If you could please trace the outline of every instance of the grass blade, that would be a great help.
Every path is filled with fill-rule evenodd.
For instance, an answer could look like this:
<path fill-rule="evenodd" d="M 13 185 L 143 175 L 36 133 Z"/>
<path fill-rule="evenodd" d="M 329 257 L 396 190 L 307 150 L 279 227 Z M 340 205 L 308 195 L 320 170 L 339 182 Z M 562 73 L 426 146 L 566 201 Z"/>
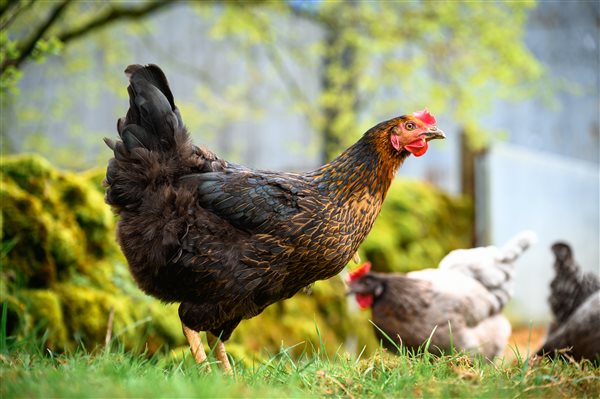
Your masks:
<path fill-rule="evenodd" d="M 0 353 L 8 353 L 7 342 L 7 329 L 8 307 L 8 302 L 4 301 L 2 305 L 2 313 L 0 323 Z"/>

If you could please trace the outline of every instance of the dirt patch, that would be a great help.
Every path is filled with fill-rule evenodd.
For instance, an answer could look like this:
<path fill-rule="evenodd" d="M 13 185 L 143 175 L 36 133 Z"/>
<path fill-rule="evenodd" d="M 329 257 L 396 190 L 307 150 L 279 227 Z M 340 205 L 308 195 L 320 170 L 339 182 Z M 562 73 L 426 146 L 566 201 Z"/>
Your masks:
<path fill-rule="evenodd" d="M 546 326 L 524 326 L 522 327 L 514 327 L 512 334 L 506 347 L 504 353 L 505 358 L 509 360 L 517 358 L 517 352 L 523 358 L 530 354 L 537 352 L 543 343 L 546 335 Z"/>

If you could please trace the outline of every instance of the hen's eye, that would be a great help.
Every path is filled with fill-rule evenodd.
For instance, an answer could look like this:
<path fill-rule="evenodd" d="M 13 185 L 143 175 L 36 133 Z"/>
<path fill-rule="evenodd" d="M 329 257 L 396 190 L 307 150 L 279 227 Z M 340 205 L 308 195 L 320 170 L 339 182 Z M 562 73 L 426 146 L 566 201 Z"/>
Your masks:
<path fill-rule="evenodd" d="M 410 131 L 415 129 L 416 127 L 416 125 L 412 122 L 407 122 L 405 125 L 405 129 Z"/>

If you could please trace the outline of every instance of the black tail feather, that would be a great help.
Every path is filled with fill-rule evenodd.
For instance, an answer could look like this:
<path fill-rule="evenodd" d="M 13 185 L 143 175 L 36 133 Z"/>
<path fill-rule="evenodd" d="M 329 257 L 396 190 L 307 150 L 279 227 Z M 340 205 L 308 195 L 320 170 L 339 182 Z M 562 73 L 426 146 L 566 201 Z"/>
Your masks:
<path fill-rule="evenodd" d="M 170 105 L 173 111 L 176 107 L 174 102 L 174 98 L 171 91 L 165 74 L 157 65 L 151 64 L 144 66 L 137 64 L 133 64 L 124 69 L 133 85 L 139 84 L 142 82 L 147 82 L 161 91 L 166 98 Z"/>
<path fill-rule="evenodd" d="M 130 83 L 128 89 L 130 106 L 126 116 L 117 120 L 117 130 L 121 140 L 105 139 L 105 143 L 114 152 L 114 158 L 109 161 L 106 176 L 106 202 L 116 208 L 117 213 L 126 208 L 130 211 L 146 201 L 151 201 L 156 208 L 157 187 L 163 187 L 163 193 L 172 192 L 178 185 L 179 179 L 182 175 L 207 171 L 221 170 L 226 164 L 209 151 L 192 145 L 187 131 L 184 126 L 164 73 L 155 65 L 129 65 L 125 71 L 129 78 Z"/>
<path fill-rule="evenodd" d="M 131 65 L 126 68 L 125 72 L 129 79 L 128 93 L 129 97 L 129 108 L 125 117 L 119 119 L 116 126 L 121 140 L 104 139 L 107 146 L 113 150 L 114 158 L 109 161 L 106 173 L 106 202 L 120 209 L 133 209 L 144 201 L 144 198 L 154 198 L 156 192 L 147 189 L 157 184 L 170 184 L 181 174 L 187 173 L 194 164 L 193 153 L 189 138 L 175 104 L 173 96 L 164 73 L 155 65 Z"/>
<path fill-rule="evenodd" d="M 129 151 L 135 148 L 140 147 L 145 148 L 149 150 L 156 150 L 160 149 L 160 143 L 158 137 L 155 136 L 148 133 L 145 129 L 138 125 L 131 124 L 126 126 L 123 130 L 121 135 L 123 142 Z"/>
<path fill-rule="evenodd" d="M 551 294 L 549 298 L 549 303 L 555 317 L 555 321 L 559 324 L 567 320 L 576 309 L 591 295 L 600 289 L 600 279 L 594 273 L 585 273 L 581 270 L 574 257 L 572 248 L 567 244 L 563 242 L 558 242 L 551 246 L 555 256 L 555 276 L 551 283 Z"/>
<path fill-rule="evenodd" d="M 128 90 L 130 101 L 130 106 L 125 118 L 118 121 L 117 126 L 118 132 L 128 150 L 139 147 L 155 150 L 171 148 L 174 144 L 174 133 L 176 128 L 183 128 L 183 124 L 165 75 L 157 65 L 150 65 L 144 66 L 135 64 L 127 67 L 125 72 L 129 77 L 130 83 Z"/>

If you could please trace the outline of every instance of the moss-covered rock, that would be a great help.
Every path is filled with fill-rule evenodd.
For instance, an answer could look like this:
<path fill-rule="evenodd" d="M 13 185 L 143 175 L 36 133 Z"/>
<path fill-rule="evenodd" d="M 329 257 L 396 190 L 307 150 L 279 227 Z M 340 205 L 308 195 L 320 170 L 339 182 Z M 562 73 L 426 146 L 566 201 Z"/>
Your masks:
<path fill-rule="evenodd" d="M 56 351 L 65 350 L 72 346 L 69 340 L 61 304 L 61 299 L 56 291 L 45 289 L 33 289 L 31 290 L 20 290 L 19 296 L 25 305 L 28 329 L 37 331 L 39 336 L 46 334 L 46 347 Z"/>
<path fill-rule="evenodd" d="M 24 190 L 14 182 L 2 176 L 0 187 L 0 198 L 2 217 L 2 243 L 14 243 L 9 254 L 2 262 L 2 271 L 6 274 L 10 274 L 10 278 L 14 278 L 13 283 L 22 286 L 28 286 L 41 287 L 46 286 L 56 279 L 56 266 L 52 254 L 52 236 L 56 229 L 52 219 L 44 210 L 40 199 Z"/>
<path fill-rule="evenodd" d="M 2 243 L 13 240 L 17 242 L 12 250 L 3 268 L 15 271 L 21 280 L 20 284 L 27 287 L 45 287 L 64 278 L 69 278 L 74 270 L 84 274 L 99 259 L 119 252 L 112 236 L 114 229 L 114 219 L 109 208 L 104 204 L 102 192 L 84 176 L 55 170 L 42 158 L 33 155 L 23 156 L 6 157 L 0 164 L 1 173 L 0 200 L 2 204 Z"/>
<path fill-rule="evenodd" d="M 48 184 L 56 180 L 59 173 L 45 158 L 39 156 L 26 154 L 17 156 L 4 157 L 1 164 L 2 175 L 7 178 L 15 182 L 20 188 L 34 196 L 41 198 L 45 197 L 49 194 L 46 191 Z"/>
<path fill-rule="evenodd" d="M 27 310 L 26 305 L 13 295 L 8 295 L 6 291 L 2 291 L 0 294 L 0 299 L 3 307 L 6 306 L 7 310 L 6 324 L 5 322 L 7 336 L 17 336 L 21 335 L 28 330 Z"/>
<path fill-rule="evenodd" d="M 320 281 L 315 283 L 310 294 L 300 293 L 288 300 L 277 303 L 269 307 L 260 315 L 252 319 L 242 322 L 232 337 L 233 343 L 239 343 L 257 354 L 265 350 L 273 352 L 277 350 L 282 346 L 286 347 L 295 346 L 291 352 L 297 355 L 306 350 L 310 351 L 314 348 L 319 351 L 321 341 L 326 343 L 326 348 L 332 355 L 352 329 L 352 322 L 348 317 L 348 311 L 344 285 L 339 276 L 325 281 Z"/>
<path fill-rule="evenodd" d="M 112 336 L 127 348 L 152 353 L 160 348 L 173 348 L 185 345 L 177 312 L 177 304 L 166 305 L 142 293 L 131 279 L 126 262 L 115 241 L 115 217 L 104 201 L 103 168 L 81 173 L 60 172 L 39 156 L 4 157 L 0 164 L 1 238 L 0 300 L 8 305 L 8 331 L 10 335 L 29 336 L 34 332 L 47 337 L 46 346 L 54 350 L 69 349 L 81 344 L 91 349 L 105 342 L 109 316 L 113 312 Z M 376 346 L 367 312 L 358 312 L 353 302 L 346 297 L 344 284 L 340 277 L 315 283 L 311 295 L 300 293 L 293 298 L 270 306 L 259 316 L 242 322 L 228 344 L 228 349 L 240 360 L 251 361 L 255 356 L 278 351 L 281 346 L 296 346 L 290 351 L 297 356 L 303 351 L 321 351 L 321 342 L 332 356 L 340 347 L 361 350 L 365 344 L 369 350 Z M 372 261 L 376 270 L 406 270 L 433 266 L 451 249 L 467 246 L 470 235 L 469 204 L 446 195 L 424 183 L 400 181 L 393 184 L 381 214 L 360 252 L 363 259 Z"/>

